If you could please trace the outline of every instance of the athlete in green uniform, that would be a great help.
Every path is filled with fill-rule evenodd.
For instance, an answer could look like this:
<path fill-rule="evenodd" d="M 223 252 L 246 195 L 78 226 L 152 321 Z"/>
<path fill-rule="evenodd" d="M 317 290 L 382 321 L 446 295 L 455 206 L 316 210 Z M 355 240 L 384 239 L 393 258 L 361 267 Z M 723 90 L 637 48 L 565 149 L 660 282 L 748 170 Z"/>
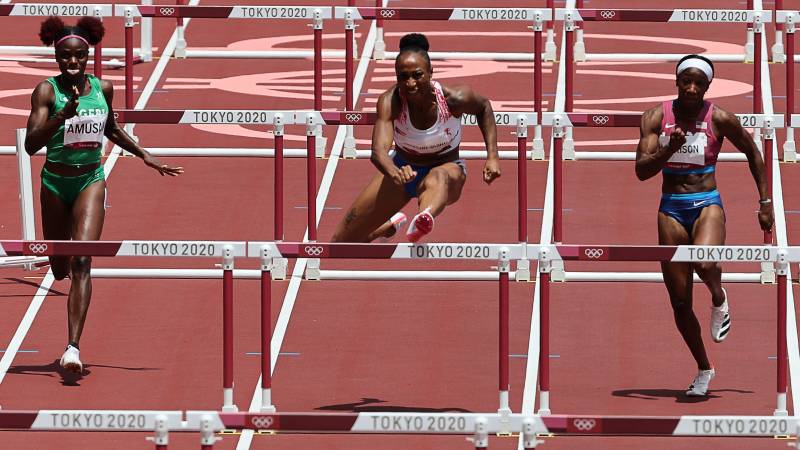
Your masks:
<path fill-rule="evenodd" d="M 175 176 L 183 172 L 183 168 L 164 165 L 133 141 L 127 133 L 117 124 L 113 114 L 113 84 L 85 74 L 89 53 L 89 46 L 100 42 L 104 33 L 102 22 L 96 18 L 83 16 L 75 26 L 66 26 L 60 18 L 52 17 L 42 23 L 40 35 L 43 44 L 55 46 L 55 57 L 61 73 L 40 83 L 33 92 L 25 142 L 25 150 L 32 155 L 43 147 L 47 147 L 46 161 L 42 170 L 41 208 L 44 238 L 48 240 L 99 240 L 104 222 L 106 185 L 103 167 L 100 161 L 103 135 L 127 151 L 143 159 L 146 165 L 165 175 Z M 90 257 L 50 257 L 50 263 L 54 278 L 60 280 L 69 275 L 71 280 L 68 302 L 68 324 L 69 342 L 60 362 L 62 367 L 70 371 L 80 373 L 83 367 L 79 357 L 79 343 L 91 297 Z"/>

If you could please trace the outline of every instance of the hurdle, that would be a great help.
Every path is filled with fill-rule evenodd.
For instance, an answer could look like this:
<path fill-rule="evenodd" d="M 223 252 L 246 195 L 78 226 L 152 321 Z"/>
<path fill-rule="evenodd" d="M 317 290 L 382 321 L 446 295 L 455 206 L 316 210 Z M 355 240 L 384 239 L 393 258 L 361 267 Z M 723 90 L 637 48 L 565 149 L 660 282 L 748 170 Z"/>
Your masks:
<path fill-rule="evenodd" d="M 762 45 L 761 40 L 764 24 L 772 21 L 772 12 L 757 10 L 692 10 L 686 9 L 664 10 L 601 9 L 556 9 L 556 19 L 565 21 L 566 79 L 566 96 L 565 111 L 573 112 L 574 66 L 575 61 L 653 61 L 676 61 L 684 55 L 599 54 L 593 55 L 581 55 L 576 52 L 575 35 L 577 22 L 593 21 L 600 22 L 636 22 L 659 23 L 685 22 L 698 23 L 752 23 L 755 35 L 754 48 L 753 84 L 754 88 L 753 105 L 753 113 L 758 114 L 762 112 L 761 73 Z M 739 62 L 744 61 L 744 57 L 725 55 L 706 55 L 714 61 Z"/>
<path fill-rule="evenodd" d="M 796 23 L 800 18 L 800 11 L 790 11 L 780 10 L 776 12 L 776 28 L 778 23 L 784 27 L 785 41 L 786 105 L 786 119 L 789 124 L 787 132 L 786 140 L 783 147 L 783 161 L 788 162 L 796 162 L 797 158 L 796 153 L 796 146 L 794 136 L 794 128 L 797 126 L 793 119 L 795 112 L 795 72 L 796 54 L 795 45 Z M 776 30 L 776 46 L 779 37 Z M 778 6 L 778 2 L 776 2 L 776 9 Z"/>
<path fill-rule="evenodd" d="M 60 16 L 73 17 L 92 16 L 101 20 L 105 17 L 113 17 L 113 10 L 112 5 L 102 4 L 87 4 L 81 5 L 59 4 L 51 4 L 18 3 L 14 4 L 0 4 L 0 16 L 19 17 L 39 17 Z M 19 52 L 23 54 L 39 54 L 53 57 L 54 49 L 37 46 L 31 47 L 7 46 L 0 46 L 0 54 L 5 54 Z M 102 59 L 103 53 L 102 43 L 90 47 L 90 53 L 93 57 L 93 70 L 96 77 L 101 78 L 104 63 Z"/>
<path fill-rule="evenodd" d="M 372 19 L 385 21 L 410 20 L 460 21 L 481 22 L 525 22 L 532 23 L 534 47 L 532 59 L 534 63 L 534 111 L 542 112 L 542 33 L 545 22 L 552 19 L 552 11 L 548 9 L 522 8 L 385 8 L 376 7 L 354 8 L 334 7 L 334 18 L 345 20 L 346 43 L 351 44 L 356 20 Z M 346 66 L 345 99 L 345 111 L 354 111 L 353 78 L 353 49 L 348 44 L 345 55 Z M 537 159 L 543 159 L 543 144 L 541 136 L 541 129 L 538 125 L 535 129 L 534 144 L 534 154 L 538 155 Z M 469 59 L 466 53 L 449 53 L 429 52 L 430 58 L 456 58 Z M 356 147 L 352 128 L 347 128 L 348 138 L 345 142 L 345 152 L 351 151 Z M 497 55 L 486 53 L 486 59 L 511 58 L 510 54 Z M 385 52 L 385 57 L 395 58 L 398 52 Z M 531 59 L 526 53 L 526 61 Z"/>
<path fill-rule="evenodd" d="M 562 222 L 563 208 L 563 177 L 564 141 L 568 134 L 567 130 L 576 127 L 639 127 L 641 123 L 641 114 L 630 114 L 576 113 L 543 113 L 543 124 L 553 127 L 553 140 L 554 178 L 554 209 L 553 238 L 555 242 L 563 242 L 563 226 Z M 765 142 L 763 151 L 767 182 L 770 198 L 772 198 L 773 186 L 772 162 L 775 157 L 772 144 L 775 137 L 775 128 L 784 128 L 783 115 L 753 114 L 736 114 L 743 127 L 762 129 Z M 770 245 L 773 239 L 771 230 L 764 233 L 764 243 Z M 729 159 L 741 160 L 737 157 Z"/>
<path fill-rule="evenodd" d="M 322 38 L 323 20 L 332 18 L 332 7 L 294 6 L 199 6 L 174 5 L 166 6 L 158 5 L 148 6 L 126 5 L 115 5 L 115 15 L 125 17 L 126 81 L 126 109 L 133 109 L 132 92 L 133 68 L 131 64 L 132 58 L 132 29 L 135 24 L 134 19 L 139 17 L 162 18 L 204 18 L 266 20 L 313 20 L 314 49 L 313 53 L 314 81 L 314 110 L 322 110 Z M 185 50 L 185 57 L 236 57 L 238 54 L 227 52 L 196 52 Z M 239 54 L 238 57 L 255 57 L 255 54 Z M 182 27 L 179 27 L 179 42 L 182 36 Z M 294 57 L 304 57 L 308 55 L 297 53 Z M 283 54 L 282 57 L 289 57 L 293 55 Z M 178 54 L 176 49 L 176 56 L 183 56 Z"/>
<path fill-rule="evenodd" d="M 262 384 L 262 410 L 273 411 L 274 407 L 271 401 L 271 352 L 270 348 L 271 324 L 271 281 L 272 277 L 269 273 L 274 265 L 274 259 L 296 258 L 325 259 L 330 258 L 353 259 L 365 259 L 486 260 L 497 261 L 499 288 L 499 350 L 498 354 L 499 404 L 498 414 L 510 414 L 509 397 L 509 284 L 510 259 L 523 259 L 526 248 L 524 244 L 474 244 L 454 243 L 432 244 L 359 244 L 300 242 L 252 242 L 248 243 L 248 256 L 260 258 L 262 274 L 261 280 L 262 336 L 261 360 Z"/>
<path fill-rule="evenodd" d="M 20 3 L 0 2 L 0 16 L 9 16 L 44 17 L 55 16 L 70 17 L 93 16 L 100 18 L 113 16 L 113 5 L 107 4 L 96 4 Z M 40 62 L 42 59 L 24 58 L 22 55 L 46 56 L 51 57 L 54 52 L 50 49 L 39 46 L 0 46 L 0 55 L 21 55 L 20 57 L 8 57 L 3 60 L 26 62 Z M 149 18 L 142 22 L 141 37 L 141 45 L 135 52 L 139 62 L 148 62 L 152 60 L 152 25 Z M 99 55 L 94 53 L 98 50 L 90 48 L 90 56 L 94 55 L 93 64 L 103 66 L 119 67 L 120 63 L 111 60 L 103 61 Z M 105 48 L 102 53 L 108 56 L 121 57 L 125 56 L 125 48 Z M 150 4 L 153 0 L 141 0 L 142 5 Z M 95 76 L 100 76 L 95 72 Z"/>
<path fill-rule="evenodd" d="M 223 270 L 222 285 L 223 323 L 223 411 L 237 411 L 233 401 L 233 280 L 234 258 L 247 256 L 247 247 L 245 242 L 227 241 L 146 241 L 136 240 L 114 241 L 72 241 L 30 240 L 14 241 L 2 240 L 0 244 L 0 257 L 9 256 L 87 256 L 110 257 L 167 257 L 190 258 L 215 258 L 221 261 Z"/>
<path fill-rule="evenodd" d="M 755 262 L 776 264 L 777 284 L 777 363 L 776 382 L 777 400 L 774 416 L 787 416 L 787 367 L 788 355 L 786 335 L 787 325 L 787 277 L 790 263 L 800 259 L 800 247 L 750 246 L 625 246 L 603 245 L 556 245 L 554 246 L 543 246 L 529 250 L 528 255 L 538 254 L 541 281 L 540 328 L 539 381 L 539 414 L 550 414 L 549 389 L 549 314 L 551 272 L 554 261 L 660 261 L 683 262 Z"/>

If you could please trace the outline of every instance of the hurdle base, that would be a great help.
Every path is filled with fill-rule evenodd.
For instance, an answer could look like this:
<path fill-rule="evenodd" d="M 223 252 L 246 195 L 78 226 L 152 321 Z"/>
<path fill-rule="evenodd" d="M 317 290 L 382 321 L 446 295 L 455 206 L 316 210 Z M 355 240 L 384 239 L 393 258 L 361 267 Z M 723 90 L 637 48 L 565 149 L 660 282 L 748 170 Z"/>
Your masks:
<path fill-rule="evenodd" d="M 762 262 L 761 265 L 760 284 L 776 284 L 776 272 L 773 263 L 769 262 Z"/>
<path fill-rule="evenodd" d="M 776 408 L 773 413 L 774 416 L 788 416 L 787 405 L 787 394 L 784 392 L 779 392 L 777 395 L 777 403 Z"/>
<path fill-rule="evenodd" d="M 378 40 L 374 43 L 373 56 L 373 60 L 384 60 L 386 57 L 386 46 L 384 40 Z"/>
<path fill-rule="evenodd" d="M 305 280 L 318 281 L 321 279 L 320 268 L 320 258 L 308 258 L 306 267 L 305 276 L 304 275 Z"/>
<path fill-rule="evenodd" d="M 771 48 L 772 58 L 772 63 L 785 63 L 787 59 L 784 48 L 783 43 L 783 32 L 776 29 L 775 36 L 775 42 Z"/>
<path fill-rule="evenodd" d="M 576 158 L 574 140 L 568 137 L 563 140 L 562 155 L 562 160 L 575 160 Z"/>
<path fill-rule="evenodd" d="M 345 138 L 344 142 L 343 151 L 343 158 L 348 159 L 357 159 L 356 142 L 355 138 L 350 135 Z M 347 133 L 350 134 L 350 132 Z"/>
<path fill-rule="evenodd" d="M 325 157 L 325 153 L 327 146 L 327 138 L 322 136 L 318 133 L 315 146 L 315 157 L 321 159 Z"/>
<path fill-rule="evenodd" d="M 796 153 L 795 140 L 788 140 L 784 142 L 783 149 L 783 162 L 791 162 L 793 163 L 797 161 Z"/>
<path fill-rule="evenodd" d="M 530 269 L 530 261 L 525 259 L 521 259 L 517 261 L 517 266 L 515 274 L 515 281 L 522 282 L 531 282 Z"/>
<path fill-rule="evenodd" d="M 746 42 L 744 46 L 745 53 L 744 54 L 744 63 L 754 63 L 754 32 L 753 28 L 748 28 L 747 33 L 747 37 Z"/>
<path fill-rule="evenodd" d="M 273 265 L 270 272 L 272 281 L 280 281 L 285 280 L 287 276 L 288 260 L 287 258 L 273 258 Z"/>
<path fill-rule="evenodd" d="M 546 35 L 545 51 L 544 52 L 543 58 L 545 62 L 555 62 L 557 57 L 557 50 L 556 45 L 554 39 L 554 30 L 551 28 L 547 30 Z"/>
<path fill-rule="evenodd" d="M 551 278 L 550 278 L 552 282 L 566 282 L 566 274 L 564 268 L 564 264 L 563 260 L 552 260 L 551 263 Z"/>

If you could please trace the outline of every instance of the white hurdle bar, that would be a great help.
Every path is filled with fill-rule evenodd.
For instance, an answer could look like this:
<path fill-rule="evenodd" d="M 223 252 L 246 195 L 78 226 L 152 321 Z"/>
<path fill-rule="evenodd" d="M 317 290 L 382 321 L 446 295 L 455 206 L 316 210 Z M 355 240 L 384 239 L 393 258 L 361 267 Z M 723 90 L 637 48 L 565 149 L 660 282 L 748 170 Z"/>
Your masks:
<path fill-rule="evenodd" d="M 8 241 L 0 241 L 0 257 L 11 256 L 45 256 L 49 257 L 60 256 L 114 256 L 201 258 L 216 258 L 222 262 L 223 332 L 223 411 L 237 411 L 233 401 L 233 280 L 234 258 L 247 256 L 246 243 L 233 241 L 140 241 L 136 240 L 116 241 L 66 241 L 36 240 Z"/>
<path fill-rule="evenodd" d="M 542 121 L 544 125 L 553 127 L 554 189 L 554 200 L 553 237 L 555 242 L 563 242 L 563 227 L 562 223 L 563 209 L 563 165 L 562 161 L 565 157 L 564 147 L 574 147 L 574 142 L 565 142 L 570 140 L 572 127 L 610 128 L 619 127 L 641 127 L 641 114 L 637 113 L 617 114 L 593 113 L 543 113 Z M 762 152 L 765 165 L 767 182 L 770 197 L 772 197 L 773 185 L 772 162 L 776 156 L 773 150 L 772 141 L 775 137 L 775 129 L 784 127 L 784 115 L 750 114 L 736 114 L 738 118 L 744 128 L 754 128 L 763 133 L 764 144 L 759 146 Z M 772 244 L 772 231 L 764 232 L 764 244 Z M 588 153 L 595 152 L 583 152 L 584 157 Z"/>
<path fill-rule="evenodd" d="M 215 433 L 231 430 L 249 430 L 288 434 L 295 433 L 314 434 L 319 433 L 389 435 L 472 435 L 474 449 L 488 449 L 490 433 L 502 436 L 517 433 L 521 434 L 524 450 L 533 450 L 544 441 L 537 441 L 538 435 L 571 436 L 620 436 L 661 437 L 676 436 L 793 438 L 800 443 L 797 430 L 800 423 L 796 417 L 752 416 L 662 416 L 536 415 L 481 413 L 416 413 L 388 412 L 336 413 L 302 412 L 267 413 L 263 412 L 234 413 L 196 410 L 178 411 L 130 410 L 19 410 L 15 411 L 0 411 L 0 429 L 22 431 L 30 430 L 55 431 L 151 432 L 155 435 L 146 439 L 153 442 L 157 450 L 167 450 L 170 432 L 199 432 L 201 448 L 211 450 L 220 439 Z"/>

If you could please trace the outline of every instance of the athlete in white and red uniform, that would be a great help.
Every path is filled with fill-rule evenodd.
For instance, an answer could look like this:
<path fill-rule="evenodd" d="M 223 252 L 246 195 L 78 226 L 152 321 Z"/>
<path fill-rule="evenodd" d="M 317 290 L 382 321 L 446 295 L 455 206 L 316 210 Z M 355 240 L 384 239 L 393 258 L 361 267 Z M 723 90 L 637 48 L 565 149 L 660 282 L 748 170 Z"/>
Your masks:
<path fill-rule="evenodd" d="M 659 245 L 725 245 L 725 216 L 715 180 L 716 162 L 724 138 L 728 139 L 737 149 L 746 155 L 759 195 L 759 225 L 764 230 L 771 229 L 774 219 L 771 200 L 768 196 L 764 162 L 751 136 L 742 127 L 736 116 L 703 99 L 714 76 L 713 63 L 700 55 L 688 55 L 679 61 L 676 72 L 677 99 L 656 106 L 643 114 L 636 161 L 636 175 L 642 181 L 663 172 L 662 196 L 658 214 Z M 693 272 L 697 273 L 707 286 L 712 296 L 711 335 L 714 342 L 722 342 L 727 335 L 731 324 L 726 293 L 721 284 L 721 266 L 717 263 L 682 263 L 662 262 L 661 267 L 673 310 L 676 325 L 697 363 L 698 372 L 686 392 L 687 396 L 706 396 L 710 380 L 716 375 L 704 347 L 699 323 L 692 309 Z"/>
<path fill-rule="evenodd" d="M 461 134 L 460 118 L 462 114 L 476 115 L 487 150 L 487 158 L 483 172 L 483 180 L 488 184 L 501 175 L 497 148 L 494 115 L 489 101 L 466 86 L 449 88 L 431 80 L 432 68 L 428 54 L 429 44 L 423 35 L 414 33 L 403 36 L 395 66 L 397 83 L 381 95 L 377 104 L 378 117 L 373 130 L 371 161 L 380 171 L 359 195 L 335 230 L 332 242 L 368 242 L 380 237 L 390 237 L 407 220 L 400 210 L 411 198 L 418 197 L 419 213 L 411 221 L 406 234 L 409 241 L 415 242 L 433 229 L 434 219 L 447 206 L 458 200 L 466 178 L 466 164 L 458 157 Z M 390 153 L 394 143 L 394 156 Z"/>

